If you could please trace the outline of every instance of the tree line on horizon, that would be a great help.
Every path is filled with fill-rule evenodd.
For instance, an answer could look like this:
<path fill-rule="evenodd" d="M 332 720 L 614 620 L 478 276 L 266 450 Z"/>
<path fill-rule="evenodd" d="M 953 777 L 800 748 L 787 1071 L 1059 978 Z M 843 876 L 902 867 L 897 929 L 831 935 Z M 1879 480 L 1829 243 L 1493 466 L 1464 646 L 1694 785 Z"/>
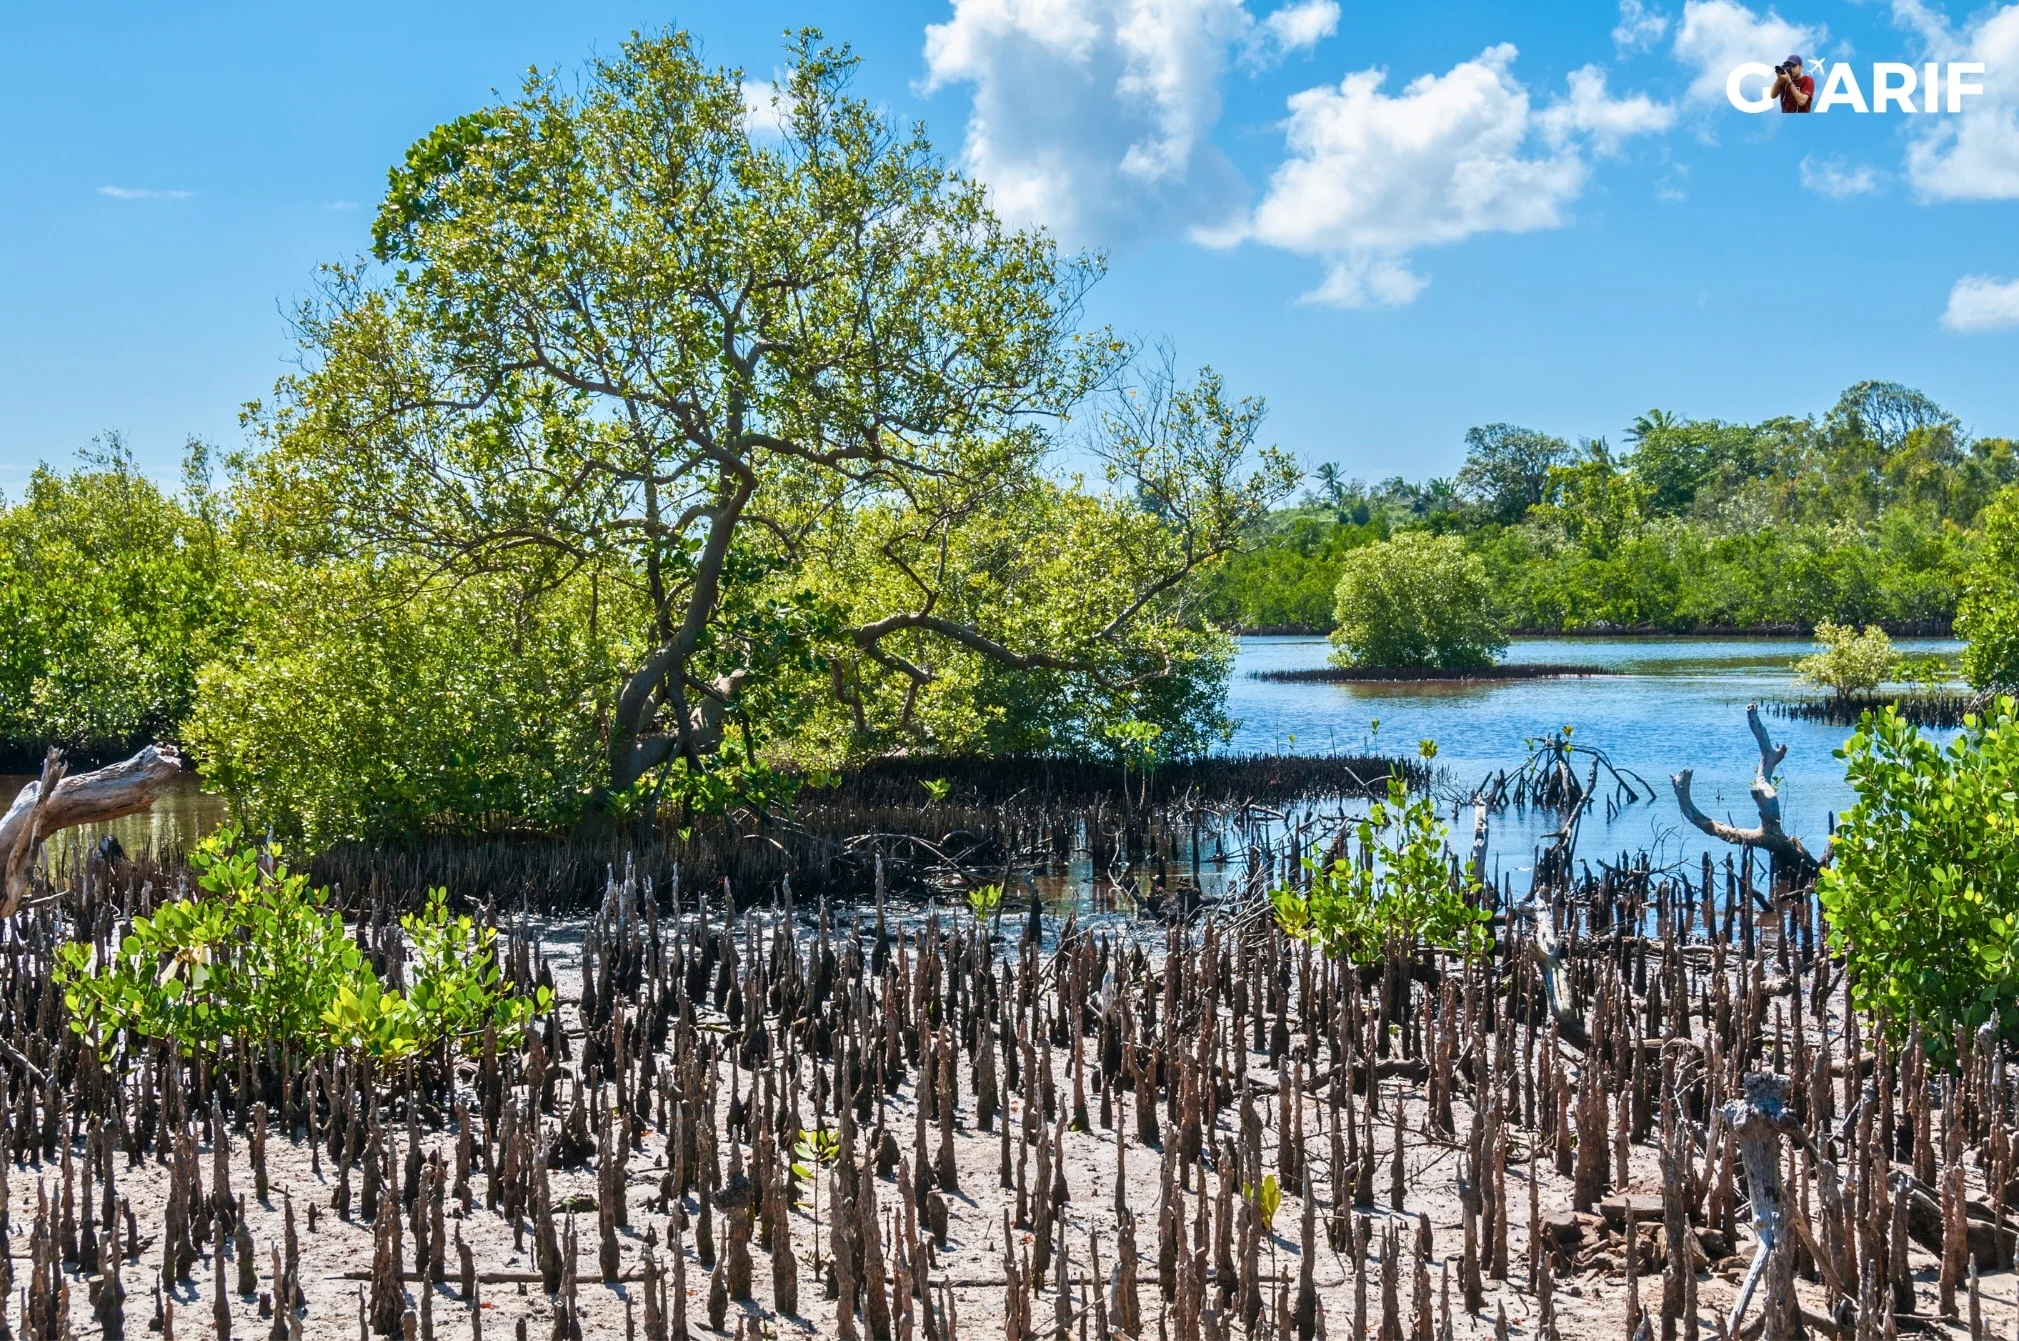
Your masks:
<path fill-rule="evenodd" d="M 1577 442 L 1502 422 L 1469 430 L 1464 464 L 1454 477 L 1364 483 L 1325 463 L 1315 470 L 1302 497 L 1258 520 L 1247 544 L 1208 578 L 1207 610 L 1223 626 L 1243 630 L 1332 631 L 1336 594 L 1349 552 L 1408 531 L 1455 537 L 1486 566 L 1494 622 L 1509 632 L 1809 631 L 1821 623 L 1875 624 L 1900 632 L 1948 632 L 1982 554 L 1985 515 L 2001 491 L 2019 480 L 2019 445 L 2005 437 L 1974 437 L 1926 395 L 1893 383 L 1867 380 L 1848 388 L 1827 413 L 1744 424 L 1650 410 L 1626 430 L 1624 451 L 1599 438 Z"/>

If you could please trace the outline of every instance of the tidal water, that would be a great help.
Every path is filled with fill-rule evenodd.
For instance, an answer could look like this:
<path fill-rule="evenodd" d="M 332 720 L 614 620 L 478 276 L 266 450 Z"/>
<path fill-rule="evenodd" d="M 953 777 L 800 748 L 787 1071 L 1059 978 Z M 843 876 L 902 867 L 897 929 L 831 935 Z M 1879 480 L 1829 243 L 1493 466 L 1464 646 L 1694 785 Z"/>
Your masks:
<path fill-rule="evenodd" d="M 82 826 L 62 832 L 45 844 L 45 856 L 60 868 L 69 867 L 79 853 L 98 844 L 104 837 L 113 836 L 126 852 L 135 854 L 185 848 L 215 829 L 225 819 L 223 799 L 203 791 L 196 775 L 187 772 L 174 780 L 165 794 L 148 811 L 107 823 Z M 34 775 L 0 774 L 0 811 L 10 805 L 22 787 L 36 779 Z"/>
<path fill-rule="evenodd" d="M 1508 662 L 1590 665 L 1608 672 L 1594 677 L 1479 682 L 1277 683 L 1254 679 L 1255 671 L 1323 667 L 1330 648 L 1323 637 L 1256 637 L 1241 640 L 1230 690 L 1230 711 L 1240 722 L 1229 750 L 1239 752 L 1415 754 L 1421 739 L 1436 741 L 1440 791 L 1454 802 L 1494 770 L 1515 768 L 1545 734 L 1570 725 L 1574 745 L 1594 747 L 1653 786 L 1654 798 L 1623 807 L 1609 822 L 1602 806 L 1584 820 L 1578 852 L 1591 858 L 1648 848 L 1661 861 L 1690 860 L 1703 850 L 1726 850 L 1682 821 L 1668 779 L 1683 768 L 1694 769 L 1694 799 L 1705 813 L 1750 827 L 1758 819 L 1748 791 L 1759 755 L 1743 716 L 1746 705 L 1814 693 L 1795 679 L 1790 665 L 1816 648 L 1804 639 L 1733 638 L 1523 639 L 1509 647 Z M 1854 800 L 1836 753 L 1853 729 L 1768 714 L 1764 718 L 1775 740 L 1789 745 L 1779 788 L 1785 827 L 1818 851 L 1832 820 Z M 1535 846 L 1559 825 L 1555 816 L 1509 810 L 1495 818 L 1491 851 L 1504 870 L 1525 871 Z M 1902 653 L 1957 656 L 1960 642 L 1928 639 L 1896 642 Z M 1470 837 L 1469 811 L 1455 824 L 1454 845 Z M 1579 760 L 1580 782 L 1590 760 Z"/>
<path fill-rule="evenodd" d="M 1684 824 L 1668 780 L 1683 767 L 1695 770 L 1695 799 L 1705 812 L 1747 826 L 1757 821 L 1748 791 L 1758 754 L 1744 720 L 1745 705 L 1810 693 L 1792 675 L 1791 662 L 1815 649 L 1807 640 L 1730 638 L 1524 639 L 1510 646 L 1509 662 L 1595 665 L 1608 673 L 1594 677 L 1482 682 L 1276 683 L 1255 679 L 1255 671 L 1323 667 L 1330 647 L 1321 637 L 1254 637 L 1240 640 L 1228 704 L 1239 725 L 1227 750 L 1238 753 L 1414 755 L 1421 740 L 1436 741 L 1437 791 L 1450 808 L 1455 848 L 1470 842 L 1471 818 L 1462 801 L 1489 773 L 1516 768 L 1545 734 L 1570 725 L 1574 743 L 1603 751 L 1613 764 L 1645 783 L 1642 799 L 1611 814 L 1598 806 L 1584 820 L 1578 851 L 1591 860 L 1648 849 L 1659 863 L 1694 862 L 1701 851 L 1726 849 Z M 1851 729 L 1769 715 L 1765 718 L 1775 739 L 1789 745 L 1779 783 L 1785 826 L 1818 850 L 1832 822 L 1854 799 L 1835 753 Z M 62 865 L 109 833 L 130 852 L 182 847 L 222 821 L 223 805 L 187 774 L 150 813 L 66 833 L 51 844 L 51 856 Z M 1490 858 L 1520 886 L 1536 850 L 1560 824 L 1558 815 L 1509 809 L 1494 818 Z M 1905 653 L 1957 655 L 1962 644 L 1947 640 L 1908 640 L 1896 645 Z M 0 774 L 0 808 L 30 778 Z M 1315 805 L 1311 813 L 1351 814 L 1360 802 Z M 1095 873 L 1076 868 L 1066 885 L 1093 888 Z"/>

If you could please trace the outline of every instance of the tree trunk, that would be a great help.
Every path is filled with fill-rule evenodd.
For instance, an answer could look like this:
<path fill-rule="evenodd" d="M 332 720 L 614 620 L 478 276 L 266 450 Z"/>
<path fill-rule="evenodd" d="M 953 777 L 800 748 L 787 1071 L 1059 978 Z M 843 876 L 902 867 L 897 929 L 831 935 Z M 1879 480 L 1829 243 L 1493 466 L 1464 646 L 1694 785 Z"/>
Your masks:
<path fill-rule="evenodd" d="M 147 810 L 182 770 L 182 759 L 172 746 L 150 745 L 125 761 L 75 776 L 68 776 L 62 751 L 52 748 L 46 756 L 40 778 L 23 788 L 0 821 L 0 876 L 4 876 L 4 894 L 0 894 L 0 918 L 11 917 L 21 905 L 43 840 L 62 830 L 90 823 L 105 822 Z"/>

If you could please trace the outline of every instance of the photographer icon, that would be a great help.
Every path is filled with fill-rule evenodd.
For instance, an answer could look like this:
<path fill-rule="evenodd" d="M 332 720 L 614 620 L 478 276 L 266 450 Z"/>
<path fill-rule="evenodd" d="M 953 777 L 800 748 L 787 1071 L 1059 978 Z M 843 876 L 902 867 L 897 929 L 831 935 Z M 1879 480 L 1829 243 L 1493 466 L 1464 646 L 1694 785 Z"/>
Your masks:
<path fill-rule="evenodd" d="M 1770 96 L 1778 96 L 1782 113 L 1812 112 L 1815 87 L 1814 78 L 1803 73 L 1803 58 L 1797 54 L 1788 56 L 1786 61 L 1774 67 L 1776 78 Z"/>

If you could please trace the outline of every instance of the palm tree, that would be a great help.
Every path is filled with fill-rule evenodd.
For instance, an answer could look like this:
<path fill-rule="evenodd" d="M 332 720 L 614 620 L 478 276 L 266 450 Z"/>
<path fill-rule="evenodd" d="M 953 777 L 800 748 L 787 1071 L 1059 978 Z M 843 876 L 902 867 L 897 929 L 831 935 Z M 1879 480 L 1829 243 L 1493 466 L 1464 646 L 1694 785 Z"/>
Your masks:
<path fill-rule="evenodd" d="M 1681 420 L 1670 411 L 1654 409 L 1636 418 L 1625 434 L 1628 441 L 1636 443 L 1655 433 L 1674 429 L 1680 426 Z"/>
<path fill-rule="evenodd" d="M 1331 502 L 1335 509 L 1342 507 L 1347 490 L 1347 483 L 1336 463 L 1327 462 L 1317 467 L 1315 474 L 1323 495 Z"/>

